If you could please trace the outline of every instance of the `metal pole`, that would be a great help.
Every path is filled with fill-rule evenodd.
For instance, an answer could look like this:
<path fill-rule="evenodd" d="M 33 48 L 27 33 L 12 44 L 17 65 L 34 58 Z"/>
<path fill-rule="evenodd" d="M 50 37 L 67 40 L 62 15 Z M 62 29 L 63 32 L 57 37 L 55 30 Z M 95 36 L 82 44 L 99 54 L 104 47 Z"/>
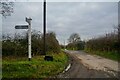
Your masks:
<path fill-rule="evenodd" d="M 43 54 L 46 55 L 46 0 L 44 0 L 44 5 L 43 9 L 44 7 L 43 12 L 43 23 L 44 21 L 43 25 L 44 29 L 43 27 L 44 37 L 43 36 L 44 39 L 44 43 L 43 41 L 44 45 L 44 47 L 43 45 L 44 49 L 43 52 L 44 50 Z"/>

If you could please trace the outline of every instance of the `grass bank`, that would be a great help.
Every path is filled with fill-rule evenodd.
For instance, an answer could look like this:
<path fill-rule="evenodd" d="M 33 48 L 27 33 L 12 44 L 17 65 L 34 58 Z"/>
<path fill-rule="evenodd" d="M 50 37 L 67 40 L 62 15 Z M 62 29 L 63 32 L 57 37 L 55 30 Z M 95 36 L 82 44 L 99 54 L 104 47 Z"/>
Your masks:
<path fill-rule="evenodd" d="M 107 58 L 113 60 L 117 61 L 120 60 L 120 54 L 116 52 L 112 52 L 108 51 L 110 52 L 104 51 L 99 51 L 87 50 L 83 50 L 86 52 L 90 54 L 92 54 L 99 55 L 99 56 Z"/>
<path fill-rule="evenodd" d="M 52 61 L 46 61 L 44 60 L 44 56 L 34 56 L 31 61 L 28 61 L 28 59 L 24 57 L 20 58 L 19 56 L 17 57 L 4 57 L 2 61 L 2 77 L 5 78 L 47 78 L 55 75 L 63 71 L 68 60 L 68 58 L 66 54 L 62 52 L 63 53 L 55 54 L 50 54 L 48 55 L 53 55 L 54 60 Z"/>

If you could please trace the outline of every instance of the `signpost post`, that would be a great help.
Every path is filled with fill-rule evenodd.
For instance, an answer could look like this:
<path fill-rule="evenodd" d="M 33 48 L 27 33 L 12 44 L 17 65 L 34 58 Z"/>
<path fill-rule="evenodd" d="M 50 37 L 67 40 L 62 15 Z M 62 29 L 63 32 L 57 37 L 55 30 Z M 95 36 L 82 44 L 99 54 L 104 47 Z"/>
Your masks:
<path fill-rule="evenodd" d="M 15 29 L 28 29 L 28 58 L 30 62 L 31 58 L 31 20 L 33 19 L 29 18 L 26 18 L 26 23 L 27 21 L 28 25 L 17 25 L 16 24 Z"/>
<path fill-rule="evenodd" d="M 29 18 L 26 17 L 26 21 L 29 25 L 28 26 L 28 56 L 30 62 L 31 56 L 31 20 L 33 19 Z"/>

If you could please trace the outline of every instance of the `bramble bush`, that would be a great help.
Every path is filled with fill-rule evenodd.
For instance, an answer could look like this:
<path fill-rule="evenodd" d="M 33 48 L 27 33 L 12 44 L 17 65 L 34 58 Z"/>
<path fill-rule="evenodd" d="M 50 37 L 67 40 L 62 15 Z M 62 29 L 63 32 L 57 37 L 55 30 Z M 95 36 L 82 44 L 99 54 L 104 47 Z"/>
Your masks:
<path fill-rule="evenodd" d="M 3 35 L 2 46 L 2 55 L 5 56 L 27 56 L 28 54 L 28 35 L 26 32 L 24 35 L 16 34 L 15 33 L 14 38 L 9 35 Z M 32 55 L 38 55 L 42 54 L 43 50 L 43 34 L 39 31 L 33 30 L 32 33 L 32 38 L 31 36 L 32 40 Z M 57 41 L 56 36 L 54 32 L 50 32 L 46 34 L 46 49 L 47 53 L 51 52 L 55 53 L 59 53 L 60 51 L 60 46 L 58 40 Z"/>

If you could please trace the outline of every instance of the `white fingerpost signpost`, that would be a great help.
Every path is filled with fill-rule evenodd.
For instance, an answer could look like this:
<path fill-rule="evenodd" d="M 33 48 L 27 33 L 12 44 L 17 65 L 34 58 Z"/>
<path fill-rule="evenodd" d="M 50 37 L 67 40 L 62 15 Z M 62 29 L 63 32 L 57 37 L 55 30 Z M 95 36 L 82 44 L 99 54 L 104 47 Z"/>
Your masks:
<path fill-rule="evenodd" d="M 26 17 L 25 19 L 28 24 L 29 25 L 17 25 L 16 24 L 15 29 L 28 29 L 28 58 L 30 62 L 32 56 L 31 55 L 31 20 L 33 19 L 29 18 Z"/>
<path fill-rule="evenodd" d="M 26 21 L 29 25 L 28 26 L 28 56 L 30 62 L 31 59 L 31 20 L 33 19 L 29 18 L 26 17 Z"/>

